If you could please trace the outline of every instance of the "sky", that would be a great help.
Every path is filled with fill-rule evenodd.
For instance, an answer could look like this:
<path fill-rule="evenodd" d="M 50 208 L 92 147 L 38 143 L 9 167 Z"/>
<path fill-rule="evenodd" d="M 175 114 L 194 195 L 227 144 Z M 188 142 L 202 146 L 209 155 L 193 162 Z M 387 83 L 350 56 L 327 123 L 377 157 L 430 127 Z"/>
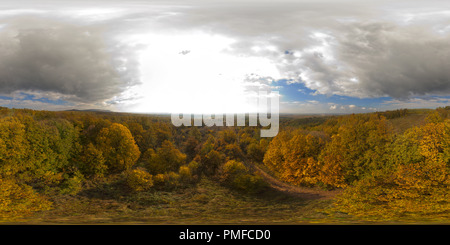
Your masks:
<path fill-rule="evenodd" d="M 300 0 L 296 1 L 214 0 L 119 1 L 115 0 L 77 1 L 44 1 L 5 0 L 0 3 L 0 106 L 46 110 L 95 109 L 142 113 L 166 113 L 177 112 L 196 113 L 225 112 L 240 113 L 254 110 L 252 102 L 262 92 L 279 92 L 280 112 L 309 114 L 324 113 L 359 113 L 407 108 L 434 108 L 450 105 L 450 1 L 398 1 Z"/>

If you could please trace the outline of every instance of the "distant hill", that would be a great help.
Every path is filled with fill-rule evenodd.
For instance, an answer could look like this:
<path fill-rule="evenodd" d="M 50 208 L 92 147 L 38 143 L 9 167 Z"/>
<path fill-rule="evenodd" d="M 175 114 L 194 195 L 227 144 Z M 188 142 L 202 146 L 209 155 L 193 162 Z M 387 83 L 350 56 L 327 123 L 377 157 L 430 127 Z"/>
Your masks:
<path fill-rule="evenodd" d="M 83 111 L 98 112 L 113 112 L 115 111 L 100 109 L 86 109 L 82 110 L 76 109 L 72 109 L 70 110 L 65 110 L 68 111 Z"/>

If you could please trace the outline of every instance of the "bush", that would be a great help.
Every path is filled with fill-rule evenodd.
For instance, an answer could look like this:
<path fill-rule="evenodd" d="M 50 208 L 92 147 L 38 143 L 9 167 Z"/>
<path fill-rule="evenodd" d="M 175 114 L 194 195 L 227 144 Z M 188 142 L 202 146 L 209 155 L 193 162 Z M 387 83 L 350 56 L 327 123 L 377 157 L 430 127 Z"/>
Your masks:
<path fill-rule="evenodd" d="M 200 164 L 199 163 L 195 161 L 191 161 L 188 165 L 185 165 L 181 166 L 178 172 L 178 173 L 180 176 L 180 180 L 184 183 L 188 184 L 191 183 L 191 184 L 194 183 L 199 180 L 199 168 Z"/>
<path fill-rule="evenodd" d="M 244 191 L 248 193 L 256 193 L 260 192 L 264 190 L 268 187 L 268 185 L 261 176 L 252 174 L 243 174 L 236 176 L 236 177 L 233 182 L 233 187 L 239 190 Z"/>
<path fill-rule="evenodd" d="M 253 174 L 249 171 L 247 167 L 245 167 L 243 163 L 233 160 L 229 160 L 222 168 L 222 181 L 227 185 L 234 189 L 245 192 L 250 193 L 256 193 L 261 191 L 265 189 L 268 185 L 261 176 Z"/>
<path fill-rule="evenodd" d="M 153 176 L 154 185 L 160 186 L 164 185 L 165 179 L 166 179 L 166 175 L 164 174 L 156 174 L 158 175 Z"/>
<path fill-rule="evenodd" d="M 192 174 L 191 169 L 187 166 L 181 166 L 179 170 L 180 180 L 185 183 L 190 182 L 192 179 Z"/>
<path fill-rule="evenodd" d="M 193 175 L 198 175 L 200 164 L 196 161 L 191 161 L 188 165 L 188 166 L 190 170 Z"/>
<path fill-rule="evenodd" d="M 63 194 L 67 194 L 74 195 L 78 193 L 82 190 L 82 186 L 83 182 L 85 179 L 83 175 L 78 171 L 76 171 L 73 176 L 70 177 L 65 180 L 62 184 L 61 193 Z"/>
<path fill-rule="evenodd" d="M 151 148 L 144 153 L 143 158 L 144 163 L 146 168 L 150 173 L 155 174 L 163 173 L 171 171 L 177 171 L 180 166 L 184 164 L 186 159 L 186 155 L 179 151 L 174 144 L 170 141 L 165 140 L 159 148 L 155 151 Z"/>
<path fill-rule="evenodd" d="M 154 185 L 153 180 L 153 176 L 146 171 L 142 169 L 138 168 L 139 169 L 134 169 L 130 171 L 126 174 L 126 182 L 128 186 L 129 187 L 134 191 L 143 191 L 147 190 Z"/>
<path fill-rule="evenodd" d="M 161 188 L 170 190 L 179 187 L 181 184 L 181 178 L 180 174 L 172 171 L 162 174 L 158 174 L 153 177 L 154 182 L 155 186 L 157 186 Z"/>
<path fill-rule="evenodd" d="M 165 174 L 165 187 L 172 189 L 176 188 L 180 186 L 180 174 L 171 171 L 171 172 Z"/>

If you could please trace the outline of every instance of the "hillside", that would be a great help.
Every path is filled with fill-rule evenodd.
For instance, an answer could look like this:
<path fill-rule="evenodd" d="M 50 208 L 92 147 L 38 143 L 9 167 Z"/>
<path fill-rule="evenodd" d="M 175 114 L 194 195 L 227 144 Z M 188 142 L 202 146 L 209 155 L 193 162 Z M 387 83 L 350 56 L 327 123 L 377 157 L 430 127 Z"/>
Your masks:
<path fill-rule="evenodd" d="M 260 138 L 260 127 L 173 127 L 168 116 L 86 111 L 67 111 L 55 112 L 0 108 L 0 199 L 5 200 L 0 207 L 0 216 L 4 222 L 49 224 L 110 223 L 141 224 L 287 224 L 310 223 L 411 222 L 448 222 L 450 207 L 448 201 L 450 184 L 447 180 L 450 151 L 448 108 L 438 108 L 434 110 L 402 110 L 363 114 L 331 116 L 284 116 L 280 118 L 280 132 L 275 138 Z"/>

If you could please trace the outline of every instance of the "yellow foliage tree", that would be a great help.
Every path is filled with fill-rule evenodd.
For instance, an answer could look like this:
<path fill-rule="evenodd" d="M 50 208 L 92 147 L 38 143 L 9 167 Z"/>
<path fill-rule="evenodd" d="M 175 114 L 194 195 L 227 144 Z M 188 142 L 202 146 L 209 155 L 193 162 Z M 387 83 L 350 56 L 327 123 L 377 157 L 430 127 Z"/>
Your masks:
<path fill-rule="evenodd" d="M 30 215 L 34 213 L 34 212 L 48 210 L 51 208 L 52 203 L 46 199 L 35 192 L 29 185 L 19 184 L 15 181 L 11 179 L 6 179 L 0 178 L 0 217 L 11 219 L 18 218 Z"/>
<path fill-rule="evenodd" d="M 26 163 L 26 156 L 28 148 L 28 143 L 26 139 L 25 131 L 25 127 L 17 118 L 13 117 L 8 117 L 0 119 L 0 174 L 4 176 L 11 176 L 21 171 L 23 171 L 28 167 L 23 163 Z"/>
<path fill-rule="evenodd" d="M 320 137 L 316 137 L 310 134 L 300 131 L 296 131 L 293 133 L 283 133 L 279 136 L 275 137 L 271 142 L 264 158 L 264 163 L 273 171 L 277 173 L 282 180 L 299 185 L 314 185 L 319 181 L 320 169 L 318 164 L 317 157 L 325 143 Z"/>
<path fill-rule="evenodd" d="M 140 156 L 140 152 L 138 146 L 137 146 L 131 133 L 128 128 L 121 124 L 117 123 L 114 123 L 108 127 L 102 129 L 97 137 L 97 141 L 98 149 L 102 151 L 103 155 L 105 158 L 108 169 L 112 172 L 118 172 L 129 169 L 133 166 Z"/>
<path fill-rule="evenodd" d="M 386 119 L 378 114 L 372 114 L 370 115 L 351 115 L 345 118 L 338 130 L 337 134 L 333 135 L 330 141 L 321 153 L 319 159 L 322 171 L 322 182 L 335 187 L 341 187 L 369 176 L 378 171 L 382 171 L 387 155 L 386 153 L 389 146 L 390 138 L 386 123 Z"/>
<path fill-rule="evenodd" d="M 431 120 L 426 125 L 409 129 L 395 141 L 390 153 L 390 160 L 386 164 L 391 165 L 388 171 L 357 182 L 354 186 L 347 188 L 342 195 L 337 198 L 336 206 L 339 211 L 358 216 L 370 217 L 380 219 L 392 219 L 396 217 L 413 216 L 426 217 L 430 215 L 442 215 L 450 212 L 450 176 L 448 152 L 450 151 L 450 123 L 438 120 Z"/>
<path fill-rule="evenodd" d="M 158 174 L 167 172 L 172 171 L 178 171 L 179 167 L 185 163 L 186 159 L 186 155 L 179 151 L 174 144 L 170 141 L 167 140 L 162 143 L 162 145 L 155 152 L 152 148 L 145 152 L 143 157 L 145 162 L 145 165 L 148 171 L 153 174 Z"/>
<path fill-rule="evenodd" d="M 139 168 L 131 170 L 126 174 L 126 182 L 128 186 L 129 187 L 134 191 L 143 191 L 147 190 L 153 186 L 153 176 L 149 173 L 143 169 Z"/>

